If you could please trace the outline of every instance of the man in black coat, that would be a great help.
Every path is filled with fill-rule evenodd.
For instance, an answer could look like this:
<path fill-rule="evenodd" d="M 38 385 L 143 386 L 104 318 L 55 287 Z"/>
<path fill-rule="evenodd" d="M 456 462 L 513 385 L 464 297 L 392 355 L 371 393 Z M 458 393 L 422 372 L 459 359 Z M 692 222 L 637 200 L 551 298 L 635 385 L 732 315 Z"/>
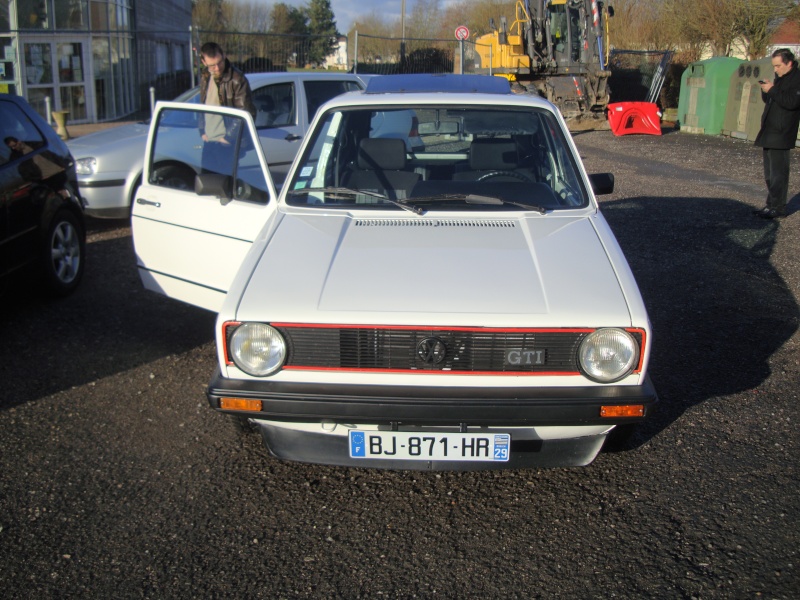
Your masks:
<path fill-rule="evenodd" d="M 772 62 L 775 78 L 773 82 L 761 81 L 762 99 L 765 103 L 760 130 L 755 140 L 755 145 L 763 148 L 764 173 L 768 191 L 765 207 L 753 212 L 762 218 L 773 219 L 785 216 L 791 159 L 790 150 L 795 147 L 800 121 L 800 72 L 794 56 L 789 49 L 777 49 L 772 55 Z"/>

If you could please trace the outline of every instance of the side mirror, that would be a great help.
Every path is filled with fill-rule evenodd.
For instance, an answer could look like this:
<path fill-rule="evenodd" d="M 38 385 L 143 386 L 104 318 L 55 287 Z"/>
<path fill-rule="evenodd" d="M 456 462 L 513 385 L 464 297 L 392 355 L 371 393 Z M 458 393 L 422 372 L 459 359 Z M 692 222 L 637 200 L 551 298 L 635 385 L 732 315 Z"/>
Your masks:
<path fill-rule="evenodd" d="M 219 196 L 221 205 L 226 205 L 232 200 L 233 194 L 233 188 L 232 177 L 214 173 L 204 173 L 206 174 L 197 175 L 195 179 L 195 194 L 203 196 Z"/>
<path fill-rule="evenodd" d="M 590 174 L 589 177 L 592 189 L 595 195 L 605 195 L 613 193 L 615 181 L 613 173 L 598 173 L 596 174 Z"/>

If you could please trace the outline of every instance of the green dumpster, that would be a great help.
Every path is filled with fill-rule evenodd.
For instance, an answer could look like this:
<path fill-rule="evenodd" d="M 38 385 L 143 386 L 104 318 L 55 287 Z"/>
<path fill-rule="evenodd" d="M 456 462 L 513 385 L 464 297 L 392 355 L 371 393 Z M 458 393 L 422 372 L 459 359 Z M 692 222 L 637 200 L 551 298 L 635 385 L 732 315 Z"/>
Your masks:
<path fill-rule="evenodd" d="M 774 76 L 770 57 L 758 60 L 742 62 L 731 76 L 725 117 L 722 134 L 754 142 L 760 128 L 760 122 L 764 107 L 764 103 L 761 97 L 761 90 L 758 80 L 765 80 L 772 81 Z"/>
<path fill-rule="evenodd" d="M 730 57 L 716 57 L 702 61 L 691 63 L 684 72 L 681 78 L 681 86 L 679 98 L 678 117 L 681 131 L 698 134 L 719 135 L 722 131 L 731 76 L 743 61 Z"/>

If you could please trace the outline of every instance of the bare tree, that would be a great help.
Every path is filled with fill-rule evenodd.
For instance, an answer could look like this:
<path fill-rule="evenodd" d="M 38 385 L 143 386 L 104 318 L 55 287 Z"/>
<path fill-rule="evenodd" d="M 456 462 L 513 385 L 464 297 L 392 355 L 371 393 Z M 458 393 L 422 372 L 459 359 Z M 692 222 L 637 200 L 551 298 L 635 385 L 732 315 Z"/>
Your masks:
<path fill-rule="evenodd" d="M 751 60 L 763 57 L 772 35 L 781 23 L 790 16 L 793 10 L 797 12 L 800 19 L 800 12 L 796 3 L 790 0 L 739 0 L 741 7 L 740 33 L 745 43 L 748 56 Z"/>
<path fill-rule="evenodd" d="M 195 0 L 193 4 L 192 13 L 192 24 L 195 29 L 210 31 L 223 31 L 227 29 L 225 9 L 226 4 L 225 0 Z"/>
<path fill-rule="evenodd" d="M 385 38 L 394 38 L 399 39 L 398 22 L 385 20 L 376 10 L 367 15 L 354 22 L 348 34 L 350 59 L 354 60 L 353 53 L 355 49 L 356 31 L 358 35 L 358 58 L 360 63 L 396 62 L 399 58 L 399 43 Z"/>
<path fill-rule="evenodd" d="M 416 0 L 414 4 L 414 10 L 405 20 L 407 37 L 422 38 L 437 38 L 440 32 L 441 12 L 440 0 Z"/>
<path fill-rule="evenodd" d="M 644 50 L 669 49 L 674 32 L 673 22 L 665 18 L 665 13 L 661 3 L 650 0 L 616 0 L 613 5 L 615 16 L 608 18 L 609 36 L 609 44 L 614 48 L 621 49 Z"/>
<path fill-rule="evenodd" d="M 230 29 L 234 31 L 249 32 L 265 32 L 269 29 L 270 23 L 270 8 L 262 2 L 255 0 L 237 0 L 230 3 L 229 22 Z"/>
<path fill-rule="evenodd" d="M 247 72 L 270 70 L 269 51 L 269 40 L 253 33 L 265 32 L 269 29 L 270 21 L 270 9 L 262 3 L 252 0 L 228 1 L 227 8 L 229 32 L 225 39 L 227 53 L 237 64 Z"/>

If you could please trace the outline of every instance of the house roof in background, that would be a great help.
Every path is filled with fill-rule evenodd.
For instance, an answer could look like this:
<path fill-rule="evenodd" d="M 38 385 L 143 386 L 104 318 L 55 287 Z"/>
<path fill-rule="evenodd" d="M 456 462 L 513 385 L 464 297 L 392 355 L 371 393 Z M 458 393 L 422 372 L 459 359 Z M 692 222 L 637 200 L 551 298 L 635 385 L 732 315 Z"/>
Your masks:
<path fill-rule="evenodd" d="M 796 45 L 800 44 L 800 23 L 787 19 L 780 25 L 773 35 L 770 41 L 770 46 L 791 45 Z"/>

